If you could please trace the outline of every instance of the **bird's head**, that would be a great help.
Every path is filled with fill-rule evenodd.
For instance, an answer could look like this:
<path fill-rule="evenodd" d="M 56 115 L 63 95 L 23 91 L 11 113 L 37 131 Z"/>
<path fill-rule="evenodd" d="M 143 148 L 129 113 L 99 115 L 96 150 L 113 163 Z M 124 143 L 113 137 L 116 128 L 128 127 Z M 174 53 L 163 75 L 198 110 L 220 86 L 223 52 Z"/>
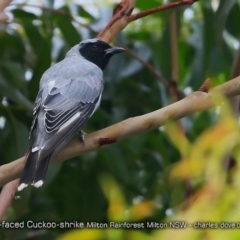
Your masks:
<path fill-rule="evenodd" d="M 98 39 L 89 39 L 81 42 L 80 41 L 79 47 L 79 51 L 82 56 L 89 61 L 93 63 L 103 70 L 105 68 L 109 61 L 112 56 L 123 51 L 124 51 L 124 49 L 119 47 L 113 47 L 111 46 L 107 43 Z"/>

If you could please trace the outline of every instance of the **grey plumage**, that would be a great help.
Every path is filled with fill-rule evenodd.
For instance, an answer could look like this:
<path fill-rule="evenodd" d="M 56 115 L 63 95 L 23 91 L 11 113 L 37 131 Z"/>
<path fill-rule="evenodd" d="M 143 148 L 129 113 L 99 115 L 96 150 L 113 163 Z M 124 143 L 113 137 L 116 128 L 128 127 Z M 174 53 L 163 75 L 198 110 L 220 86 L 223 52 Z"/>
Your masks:
<path fill-rule="evenodd" d="M 107 54 L 108 49 L 113 49 L 107 44 L 96 39 L 92 39 L 84 41 L 78 45 L 74 46 L 67 54 L 65 59 L 48 69 L 43 75 L 41 79 L 39 92 L 36 98 L 33 114 L 33 121 L 30 134 L 34 139 L 26 157 L 26 162 L 25 166 L 18 190 L 21 190 L 30 183 L 37 187 L 42 186 L 49 163 L 53 155 L 57 154 L 73 137 L 77 132 L 81 131 L 82 128 L 95 111 L 100 102 L 104 84 L 102 71 L 110 58 Z M 107 55 L 107 61 L 103 66 L 101 61 Z M 84 56 L 81 55 L 81 47 L 84 48 Z M 96 53 L 95 45 L 99 46 Z M 119 47 L 116 53 L 122 51 Z M 90 55 L 88 58 L 88 52 Z M 97 60 L 91 60 L 97 58 Z M 94 54 L 97 56 L 92 56 Z"/>

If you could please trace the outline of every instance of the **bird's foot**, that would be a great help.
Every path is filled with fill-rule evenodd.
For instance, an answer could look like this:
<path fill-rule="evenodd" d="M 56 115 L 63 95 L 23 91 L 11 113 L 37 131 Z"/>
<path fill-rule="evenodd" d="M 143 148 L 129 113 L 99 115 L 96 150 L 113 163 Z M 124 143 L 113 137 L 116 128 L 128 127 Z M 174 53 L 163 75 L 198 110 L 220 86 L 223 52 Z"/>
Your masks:
<path fill-rule="evenodd" d="M 84 141 L 86 133 L 84 131 L 80 130 L 79 133 L 79 138 L 80 142 L 84 143 Z"/>

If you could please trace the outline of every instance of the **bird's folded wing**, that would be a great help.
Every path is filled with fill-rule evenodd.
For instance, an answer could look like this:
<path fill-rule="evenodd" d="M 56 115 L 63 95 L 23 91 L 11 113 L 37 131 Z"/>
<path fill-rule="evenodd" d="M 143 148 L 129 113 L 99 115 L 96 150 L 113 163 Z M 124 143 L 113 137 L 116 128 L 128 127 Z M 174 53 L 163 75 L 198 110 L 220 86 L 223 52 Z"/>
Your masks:
<path fill-rule="evenodd" d="M 77 113 L 80 112 L 79 121 L 79 128 L 81 128 L 81 123 L 85 122 L 89 118 L 93 112 L 101 94 L 102 90 L 102 85 L 99 85 L 102 81 L 95 76 L 91 76 L 91 78 L 88 82 L 87 79 L 79 78 L 74 79 L 66 81 L 68 83 L 64 85 L 57 87 L 53 85 L 46 97 L 42 96 L 43 91 L 41 90 L 38 95 L 35 103 L 34 114 L 34 120 L 31 131 L 34 131 L 36 119 L 38 113 L 38 109 L 41 103 L 45 112 L 45 116 L 44 120 L 45 128 L 48 133 L 57 131 L 68 121 Z M 41 102 L 40 98 L 45 99 Z"/>

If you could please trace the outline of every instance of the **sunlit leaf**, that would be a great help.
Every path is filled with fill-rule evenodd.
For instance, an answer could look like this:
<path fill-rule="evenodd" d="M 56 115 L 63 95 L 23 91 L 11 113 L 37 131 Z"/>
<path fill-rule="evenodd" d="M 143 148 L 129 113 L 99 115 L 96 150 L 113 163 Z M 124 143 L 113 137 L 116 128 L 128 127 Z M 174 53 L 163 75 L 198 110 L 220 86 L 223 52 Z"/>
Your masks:
<path fill-rule="evenodd" d="M 65 234 L 64 234 L 57 239 L 59 240 L 74 240 L 78 239 L 93 240 L 101 240 L 104 234 L 102 230 L 100 229 L 85 229 L 81 230 L 74 230 L 70 231 Z"/>

